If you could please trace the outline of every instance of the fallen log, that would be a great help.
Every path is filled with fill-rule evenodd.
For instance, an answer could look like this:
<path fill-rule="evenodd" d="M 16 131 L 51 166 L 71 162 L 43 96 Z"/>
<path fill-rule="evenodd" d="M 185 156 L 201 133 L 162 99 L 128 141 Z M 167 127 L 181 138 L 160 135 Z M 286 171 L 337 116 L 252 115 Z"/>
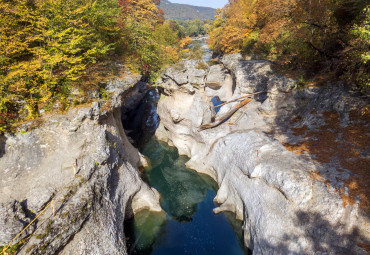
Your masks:
<path fill-rule="evenodd" d="M 265 91 L 259 91 L 261 92 L 251 93 L 253 94 L 248 94 L 238 98 L 228 101 L 219 105 L 215 106 L 215 108 L 218 108 L 224 105 L 240 100 L 251 96 L 263 93 L 268 93 Z"/>
<path fill-rule="evenodd" d="M 201 126 L 200 127 L 201 130 L 210 129 L 210 128 L 214 128 L 220 125 L 232 116 L 234 113 L 247 104 L 253 100 L 251 98 L 247 98 L 235 106 L 221 117 L 217 120 L 214 122 L 209 124 L 205 124 Z"/>

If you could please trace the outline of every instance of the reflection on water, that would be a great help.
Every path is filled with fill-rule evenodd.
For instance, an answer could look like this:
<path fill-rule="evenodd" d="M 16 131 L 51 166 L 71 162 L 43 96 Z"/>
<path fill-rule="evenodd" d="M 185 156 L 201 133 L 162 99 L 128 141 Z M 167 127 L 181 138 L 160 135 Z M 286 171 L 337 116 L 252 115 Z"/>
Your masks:
<path fill-rule="evenodd" d="M 217 107 L 225 102 L 221 101 L 219 97 L 217 96 L 216 96 L 212 98 L 211 101 L 214 106 L 215 112 L 218 113 L 221 108 L 222 107 Z"/>
<path fill-rule="evenodd" d="M 247 254 L 242 244 L 242 235 L 241 222 L 235 220 L 235 215 L 228 215 L 233 224 L 231 226 L 225 214 L 214 215 L 212 211 L 215 206 L 213 200 L 217 186 L 209 177 L 199 174 L 184 167 L 188 157 L 179 156 L 176 149 L 152 139 L 143 149 L 142 153 L 151 159 L 151 168 L 146 170 L 145 176 L 149 184 L 161 193 L 161 204 L 166 214 L 143 212 L 136 215 L 134 220 L 126 222 L 125 228 L 128 238 L 128 248 L 129 254 L 168 254 L 175 255 L 180 254 L 220 255 Z"/>
<path fill-rule="evenodd" d="M 154 163 L 152 165 L 152 169 L 146 172 L 147 178 L 150 185 L 158 190 L 162 197 L 161 206 L 171 217 L 180 222 L 190 222 L 197 209 L 197 204 L 204 200 L 211 185 L 210 183 L 210 179 L 186 168 L 185 164 L 188 158 L 184 156 L 178 156 L 177 152 L 175 149 L 159 143 L 153 139 L 149 143 L 143 151 L 143 154 L 149 157 L 155 154 Z"/>

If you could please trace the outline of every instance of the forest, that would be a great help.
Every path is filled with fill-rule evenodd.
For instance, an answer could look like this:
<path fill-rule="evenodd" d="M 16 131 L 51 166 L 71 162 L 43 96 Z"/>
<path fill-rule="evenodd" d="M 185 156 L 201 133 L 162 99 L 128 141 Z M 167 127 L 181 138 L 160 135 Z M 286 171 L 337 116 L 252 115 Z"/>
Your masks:
<path fill-rule="evenodd" d="M 153 76 L 166 64 L 177 62 L 182 48 L 189 44 L 189 38 L 184 38 L 186 29 L 180 26 L 177 22 L 164 20 L 164 12 L 158 8 L 159 1 L 145 0 L 0 0 L 0 132 L 10 130 L 14 123 L 37 118 L 41 111 L 47 112 L 52 110 L 63 111 L 74 105 L 73 91 L 78 91 L 78 95 L 88 95 L 90 90 L 99 90 L 99 80 L 107 81 L 110 75 L 116 73 L 114 69 L 114 63 L 122 63 L 133 72 L 140 73 L 147 77 Z"/>
<path fill-rule="evenodd" d="M 64 111 L 75 105 L 89 102 L 88 95 L 93 91 L 100 91 L 102 97 L 106 96 L 105 90 L 99 87 L 102 81 L 106 81 L 117 74 L 116 64 L 121 63 L 131 71 L 153 80 L 163 67 L 189 55 L 190 36 L 210 34 L 209 45 L 214 52 L 222 54 L 239 52 L 251 58 L 269 59 L 275 62 L 282 70 L 291 71 L 301 80 L 318 79 L 324 82 L 335 79 L 356 85 L 359 90 L 368 94 L 370 85 L 370 5 L 363 0 L 287 0 L 232 0 L 222 9 L 218 9 L 215 20 L 165 20 L 163 10 L 159 8 L 161 0 L 0 0 L 0 133 L 11 130 L 15 124 L 40 117 L 40 112 Z M 83 100 L 76 100 L 74 94 L 78 94 Z M 197 52 L 191 56 L 199 56 Z"/>
<path fill-rule="evenodd" d="M 207 27 L 213 23 L 213 20 L 205 19 L 207 20 L 194 19 L 192 20 L 188 20 L 184 21 L 178 20 L 173 20 L 173 22 L 176 22 L 179 26 L 179 31 L 180 31 L 186 36 L 196 37 L 197 36 L 206 35 L 207 33 Z"/>
<path fill-rule="evenodd" d="M 222 9 L 218 9 L 215 22 L 209 28 L 211 49 L 219 53 L 231 53 L 240 52 L 253 59 L 270 59 L 285 71 L 291 71 L 302 80 L 315 79 L 319 82 L 326 82 L 339 79 L 346 83 L 356 84 L 357 88 L 368 93 L 370 86 L 370 9 L 369 1 L 361 0 L 274 0 L 229 0 L 228 4 Z"/>
<path fill-rule="evenodd" d="M 214 18 L 216 9 L 211 8 L 207 7 L 194 6 L 186 4 L 173 3 L 167 0 L 161 0 L 160 6 L 159 7 L 164 10 L 166 19 L 177 20 L 183 20 L 181 21 L 199 19 L 201 20 L 212 19 Z M 211 3 L 212 0 L 210 0 Z"/>

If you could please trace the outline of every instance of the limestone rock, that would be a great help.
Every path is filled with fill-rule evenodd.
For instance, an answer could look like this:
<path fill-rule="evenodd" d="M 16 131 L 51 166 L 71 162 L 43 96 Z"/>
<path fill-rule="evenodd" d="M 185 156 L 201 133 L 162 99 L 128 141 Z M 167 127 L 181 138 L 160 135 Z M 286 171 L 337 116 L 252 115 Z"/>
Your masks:
<path fill-rule="evenodd" d="M 223 65 L 219 64 L 221 65 L 215 65 L 211 66 L 207 75 L 206 82 L 205 81 L 206 86 L 211 88 L 214 89 L 219 89 L 222 85 L 226 78 L 226 70 Z"/>
<path fill-rule="evenodd" d="M 195 85 L 203 85 L 204 83 L 204 79 L 206 74 L 206 70 L 194 68 L 192 68 L 188 70 L 188 75 L 189 83 Z"/>
<path fill-rule="evenodd" d="M 189 83 L 193 85 L 194 86 L 200 86 L 204 85 L 204 80 L 207 73 L 207 65 L 205 62 L 198 60 L 184 60 L 184 66 L 185 66 L 188 77 Z"/>
<path fill-rule="evenodd" d="M 174 68 L 170 68 L 165 71 L 164 76 L 169 78 L 173 80 L 177 85 L 182 85 L 188 83 L 188 76 L 185 70 L 181 69 L 177 70 L 179 69 Z"/>
<path fill-rule="evenodd" d="M 318 162 L 313 155 L 307 153 L 303 155 L 288 151 L 284 144 L 288 142 L 297 143 L 301 136 L 292 134 L 289 130 L 293 120 L 298 116 L 301 123 L 313 129 L 326 123 L 312 109 L 322 112 L 331 111 L 339 111 L 341 118 L 340 123 L 345 126 L 348 121 L 348 112 L 366 104 L 360 104 L 339 87 L 296 89 L 296 82 L 290 79 L 273 73 L 270 61 L 244 60 L 239 53 L 222 57 L 222 63 L 234 79 L 230 100 L 253 92 L 266 90 L 268 92 L 254 97 L 253 101 L 238 111 L 228 120 L 217 128 L 200 131 L 198 127 L 222 115 L 238 103 L 225 104 L 216 115 L 210 99 L 222 90 L 221 82 L 206 88 L 195 88 L 195 94 L 186 94 L 176 87 L 170 95 L 161 99 L 158 105 L 158 112 L 161 122 L 156 134 L 157 138 L 177 147 L 180 153 L 191 157 L 186 166 L 209 175 L 217 181 L 219 188 L 215 201 L 220 205 L 213 212 L 231 211 L 235 213 L 236 217 L 243 220 L 244 243 L 256 254 L 367 254 L 358 244 L 367 243 L 370 239 L 367 229 L 369 222 L 367 214 L 360 208 L 358 199 L 353 205 L 345 205 L 335 185 L 342 187 L 344 181 L 349 178 L 350 173 L 345 171 L 341 173 L 329 165 Z M 206 86 L 208 78 L 219 81 L 227 77 L 227 73 L 223 71 L 216 80 L 207 73 Z M 315 175 L 319 172 L 334 183 L 330 185 Z M 211 67 L 210 72 L 223 70 L 222 66 Z"/>
<path fill-rule="evenodd" d="M 270 78 L 273 77 L 271 68 L 272 62 L 267 60 L 250 60 L 246 61 L 241 59 L 241 54 L 231 54 L 233 55 L 228 55 L 223 58 L 222 62 L 226 68 L 232 72 L 235 79 L 236 87 L 235 93 L 239 95 L 251 93 L 259 91 L 265 91 L 268 87 Z"/>
<path fill-rule="evenodd" d="M 142 181 L 137 168 L 145 164 L 141 154 L 130 143 L 123 129 L 121 119 L 121 108 L 126 102 L 126 110 L 135 107 L 147 90 L 145 84 L 138 82 L 137 77 L 127 77 L 122 81 L 114 81 L 106 86 L 112 95 L 110 107 L 102 114 L 99 101 L 90 107 L 77 110 L 73 109 L 67 114 L 50 116 L 37 128 L 24 134 L 8 135 L 0 138 L 0 173 L 2 177 L 0 181 L 0 245 L 6 244 L 52 201 L 54 201 L 55 217 L 51 207 L 27 230 L 26 235 L 31 235 L 18 254 L 126 254 L 124 230 L 124 220 L 140 210 L 148 209 L 160 212 L 159 193 Z"/>

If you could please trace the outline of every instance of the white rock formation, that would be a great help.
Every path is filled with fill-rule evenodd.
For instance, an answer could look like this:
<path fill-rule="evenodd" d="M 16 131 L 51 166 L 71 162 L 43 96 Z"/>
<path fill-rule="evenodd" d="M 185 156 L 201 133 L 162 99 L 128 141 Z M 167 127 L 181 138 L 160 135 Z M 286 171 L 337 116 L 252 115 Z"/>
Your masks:
<path fill-rule="evenodd" d="M 214 212 L 230 211 L 235 212 L 236 217 L 243 220 L 245 245 L 253 250 L 253 254 L 367 254 L 358 244 L 370 242 L 369 217 L 359 207 L 359 200 L 353 205 L 343 206 L 343 201 L 336 189 L 324 181 L 314 177 L 316 170 L 324 171 L 326 166 L 321 165 L 307 155 L 298 155 L 289 151 L 271 134 L 278 133 L 289 125 L 289 121 L 298 112 L 303 115 L 303 119 L 308 125 L 312 124 L 312 106 L 321 111 L 332 109 L 344 111 L 345 106 L 337 99 L 346 93 L 337 88 L 306 88 L 299 91 L 294 89 L 295 81 L 273 74 L 270 61 L 244 61 L 240 55 L 234 54 L 223 58 L 224 69 L 220 66 L 210 68 L 224 73 L 218 75 L 219 83 L 215 74 L 208 75 L 204 83 L 191 94 L 183 92 L 179 86 L 173 86 L 170 91 L 165 89 L 169 79 L 175 79 L 166 72 L 158 84 L 167 96 L 161 98 L 158 105 L 158 113 L 162 121 L 156 133 L 157 138 L 177 147 L 179 152 L 190 157 L 187 166 L 212 177 L 219 183 L 219 189 L 215 200 L 219 205 Z M 216 128 L 201 131 L 199 127 L 222 115 L 238 103 L 233 103 L 223 106 L 216 116 L 210 100 L 223 85 L 229 71 L 233 77 L 236 86 L 231 99 L 250 93 L 267 90 L 269 94 L 263 94 L 253 97 L 256 99 L 240 110 L 229 120 Z M 212 80 L 212 84 L 206 88 L 208 80 Z M 215 90 L 207 93 L 208 88 Z M 287 136 L 281 135 L 283 141 Z"/>
<path fill-rule="evenodd" d="M 8 243 L 38 214 L 53 200 L 55 208 L 55 216 L 52 215 L 51 206 L 16 242 L 28 235 L 26 245 L 20 250 L 20 254 L 127 254 L 123 225 L 124 219 L 141 210 L 161 211 L 158 192 L 142 181 L 138 169 L 143 163 L 142 156 L 129 142 L 122 126 L 120 109 L 124 100 L 139 101 L 146 85 L 138 82 L 140 77 L 127 76 L 124 80 L 119 80 L 109 84 L 108 89 L 112 94 L 110 108 L 101 109 L 98 103 L 93 104 L 91 108 L 74 109 L 65 115 L 46 116 L 43 123 L 35 129 L 24 134 L 8 135 L 2 138 L 0 148 L 0 173 L 2 177 L 0 181 L 0 246 Z"/>

